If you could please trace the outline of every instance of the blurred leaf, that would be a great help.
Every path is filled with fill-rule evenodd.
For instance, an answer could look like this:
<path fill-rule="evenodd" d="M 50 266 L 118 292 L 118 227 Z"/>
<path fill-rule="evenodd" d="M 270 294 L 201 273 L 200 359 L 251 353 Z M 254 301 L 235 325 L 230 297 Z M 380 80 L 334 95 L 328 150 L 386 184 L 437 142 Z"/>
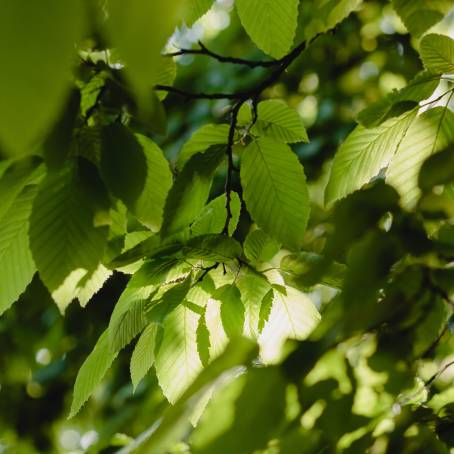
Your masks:
<path fill-rule="evenodd" d="M 79 0 L 69 0 L 65 2 L 56 2 L 49 0 L 31 3 L 25 0 L 10 1 L 1 0 L 0 33 L 0 57 L 3 68 L 0 77 L 0 96 L 2 100 L 0 112 L 0 142 L 7 153 L 14 154 L 26 152 L 31 153 L 38 142 L 49 132 L 66 100 L 71 84 L 70 72 L 75 54 L 75 45 L 83 33 L 85 16 L 83 2 Z"/>
<path fill-rule="evenodd" d="M 328 0 L 321 2 L 317 0 L 300 1 L 299 12 L 297 37 L 298 41 L 308 41 L 314 38 L 318 33 L 325 32 L 333 28 L 347 17 L 360 6 L 363 0 Z"/>
<path fill-rule="evenodd" d="M 153 452 L 157 454 L 164 454 L 178 440 L 187 433 L 189 425 L 189 416 L 192 411 L 191 399 L 192 401 L 194 396 L 200 395 L 210 384 L 214 382 L 226 372 L 244 364 L 249 363 L 256 355 L 256 345 L 247 339 L 240 338 L 232 341 L 223 353 L 201 372 L 192 384 L 185 392 L 178 401 L 165 412 L 159 426 L 150 435 L 143 437 L 147 440 L 130 447 L 135 448 L 141 445 L 144 452 Z M 131 452 L 131 449 L 118 454 L 125 454 Z"/>
<path fill-rule="evenodd" d="M 242 24 L 248 34 L 257 46 L 266 53 L 275 58 L 281 58 L 288 52 L 293 43 L 295 32 L 297 26 L 298 6 L 298 0 L 236 0 L 235 4 Z"/>
<path fill-rule="evenodd" d="M 310 211 L 309 196 L 303 169 L 297 158 L 289 147 L 272 139 L 263 137 L 251 142 L 242 153 L 241 178 L 245 203 L 252 217 L 261 229 L 283 244 L 294 249 L 301 245 L 308 220 Z"/>
<path fill-rule="evenodd" d="M 418 186 L 424 191 L 430 190 L 435 186 L 449 183 L 454 180 L 454 146 L 451 145 L 446 149 L 431 156 L 422 164 L 420 172 Z"/>
<path fill-rule="evenodd" d="M 261 369 L 250 369 L 247 373 L 228 384 L 213 398 L 195 431 L 191 434 L 190 443 L 193 452 L 199 454 L 206 454 L 215 452 L 228 454 L 236 452 L 252 453 L 261 448 L 266 447 L 268 441 L 277 433 L 280 423 L 284 420 L 285 400 L 285 381 L 278 368 L 263 368 Z M 261 430 L 256 430 L 258 426 Z"/>
<path fill-rule="evenodd" d="M 325 192 L 325 202 L 329 207 L 337 200 L 351 193 L 378 176 L 379 172 L 387 166 L 400 145 L 417 113 L 413 111 L 396 118 L 391 118 L 377 128 L 367 129 L 358 125 L 351 134 L 347 137 L 338 150 L 335 156 L 328 185 Z"/>
<path fill-rule="evenodd" d="M 206 14 L 213 4 L 214 0 L 189 0 L 186 8 L 185 19 L 188 26 L 192 26 L 194 22 L 195 22 L 205 14 Z"/>
<path fill-rule="evenodd" d="M 167 2 L 151 2 L 144 0 L 132 0 L 127 4 L 120 0 L 109 0 L 107 4 L 108 8 L 108 20 L 106 25 L 107 37 L 118 50 L 126 65 L 126 71 L 135 91 L 138 103 L 142 110 L 151 112 L 157 108 L 149 101 L 152 88 L 152 81 L 156 80 L 160 65 L 160 53 L 169 38 L 182 15 L 182 8 L 183 2 L 179 0 L 171 0 Z"/>
<path fill-rule="evenodd" d="M 440 21 L 441 21 L 445 14 L 454 6 L 454 2 L 451 0 L 437 0 L 433 1 L 419 0 L 393 0 L 393 7 L 399 15 L 407 28 L 415 37 L 419 37 L 427 30 Z"/>
<path fill-rule="evenodd" d="M 289 284 L 301 289 L 311 287 L 317 284 L 321 284 L 329 286 L 333 288 L 341 288 L 346 270 L 345 266 L 336 262 L 332 263 L 324 257 L 315 253 L 303 252 L 297 254 L 287 255 L 282 258 L 280 265 L 281 270 L 284 274 L 284 277 Z"/>

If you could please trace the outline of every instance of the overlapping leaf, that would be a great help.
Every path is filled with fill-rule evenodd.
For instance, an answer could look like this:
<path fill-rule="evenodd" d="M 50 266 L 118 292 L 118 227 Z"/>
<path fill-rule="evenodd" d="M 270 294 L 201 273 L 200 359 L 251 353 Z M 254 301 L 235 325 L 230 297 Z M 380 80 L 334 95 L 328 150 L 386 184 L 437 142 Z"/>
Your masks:
<path fill-rule="evenodd" d="M 447 36 L 436 34 L 430 34 L 425 36 L 421 41 L 420 50 L 421 57 L 426 68 L 434 72 L 445 74 L 445 73 L 452 74 L 454 73 L 454 40 Z"/>
<path fill-rule="evenodd" d="M 36 269 L 29 247 L 28 228 L 29 230 L 29 217 L 31 212 L 33 200 L 36 195 L 36 186 L 32 186 L 24 189 L 15 199 L 13 203 L 1 219 L 0 226 L 0 272 L 3 280 L 0 290 L 0 315 L 14 303 L 25 289 L 32 279 Z"/>
<path fill-rule="evenodd" d="M 397 189 L 401 196 L 401 200 L 404 205 L 408 207 L 414 206 L 420 192 L 418 186 L 418 174 L 424 161 L 431 155 L 436 152 L 441 150 L 454 141 L 454 115 L 452 111 L 444 107 L 439 107 L 429 110 L 418 116 L 409 129 L 407 135 L 400 145 L 396 154 L 390 162 L 387 174 L 387 181 Z"/>
<path fill-rule="evenodd" d="M 200 214 L 204 207 L 208 198 L 214 174 L 224 157 L 224 152 L 222 149 L 212 148 L 204 154 L 195 155 L 191 158 L 177 177 L 167 197 L 164 213 L 164 219 L 162 227 L 162 235 L 167 236 L 185 228 Z"/>
<path fill-rule="evenodd" d="M 69 417 L 75 416 L 83 405 L 88 399 L 102 379 L 118 354 L 118 352 L 114 352 L 110 349 L 108 332 L 105 330 L 98 340 L 96 345 L 79 370 L 74 387 L 73 398 Z"/>
<path fill-rule="evenodd" d="M 242 24 L 246 31 L 257 46 L 266 53 L 275 58 L 283 57 L 288 51 L 293 43 L 297 24 L 298 8 L 298 0 L 236 0 L 235 4 Z"/>
<path fill-rule="evenodd" d="M 407 28 L 415 37 L 419 37 L 428 29 L 440 21 L 449 10 L 454 7 L 454 2 L 451 0 L 433 0 L 429 1 L 423 0 L 393 0 L 393 7 L 399 15 Z"/>
<path fill-rule="evenodd" d="M 103 255 L 107 239 L 108 231 L 106 227 L 94 227 L 95 215 L 92 196 L 90 196 L 89 187 L 80 166 L 75 163 L 69 163 L 59 172 L 50 174 L 42 183 L 35 199 L 30 220 L 30 246 L 40 277 L 53 295 L 62 312 L 74 297 L 71 290 L 66 289 L 63 295 L 58 291 L 67 287 L 69 279 L 75 287 L 80 279 L 97 268 Z"/>
<path fill-rule="evenodd" d="M 382 169 L 386 168 L 407 132 L 417 112 L 412 111 L 395 118 L 390 119 L 376 128 L 368 129 L 358 125 L 342 144 L 336 154 L 331 171 L 330 179 L 325 194 L 325 201 L 328 206 L 337 200 L 344 197 L 363 186 L 377 176 Z"/>
<path fill-rule="evenodd" d="M 183 147 L 178 157 L 177 168 L 182 169 L 191 157 L 199 153 L 203 153 L 209 150 L 211 146 L 219 145 L 223 145 L 227 144 L 229 131 L 229 126 L 225 124 L 216 125 L 212 124 L 208 124 L 195 131 Z"/>
<path fill-rule="evenodd" d="M 310 211 L 309 196 L 303 169 L 297 158 L 289 147 L 270 138 L 263 137 L 254 141 L 242 152 L 241 179 L 244 192 L 243 196 L 251 216 L 261 229 L 283 244 L 292 248 L 297 248 L 301 243 L 308 220 Z"/>
<path fill-rule="evenodd" d="M 251 130 L 252 134 L 267 136 L 286 143 L 308 142 L 309 140 L 301 116 L 293 109 L 283 102 L 278 100 L 268 100 L 259 103 L 257 107 L 257 119 L 256 123 Z M 250 106 L 245 104 L 240 113 L 241 123 L 249 123 L 252 119 L 252 114 Z"/>

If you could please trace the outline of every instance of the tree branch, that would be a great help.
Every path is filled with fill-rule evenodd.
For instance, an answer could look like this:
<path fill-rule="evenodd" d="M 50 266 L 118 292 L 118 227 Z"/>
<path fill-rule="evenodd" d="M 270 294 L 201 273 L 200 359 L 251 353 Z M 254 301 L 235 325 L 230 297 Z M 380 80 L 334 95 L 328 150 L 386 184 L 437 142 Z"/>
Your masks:
<path fill-rule="evenodd" d="M 238 65 L 246 66 L 252 69 L 260 67 L 264 67 L 265 68 L 269 67 L 278 66 L 281 62 L 281 60 L 260 61 L 256 61 L 233 57 L 223 56 L 214 52 L 210 51 L 203 43 L 199 41 L 198 43 L 201 49 L 181 49 L 176 52 L 165 54 L 165 56 L 170 57 L 174 57 L 188 55 L 200 55 L 209 57 L 214 59 L 221 63 L 237 64 Z"/>
<path fill-rule="evenodd" d="M 229 130 L 228 141 L 226 151 L 228 164 L 226 181 L 225 183 L 226 205 L 226 213 L 227 211 L 226 219 L 223 231 L 223 235 L 228 235 L 229 225 L 232 218 L 231 204 L 232 178 L 232 174 L 234 170 L 233 153 L 234 140 L 236 128 L 238 121 L 238 115 L 242 105 L 245 101 L 242 100 L 235 104 L 231 112 L 230 126 Z"/>
<path fill-rule="evenodd" d="M 200 41 L 199 44 L 201 48 L 193 50 L 187 49 L 183 49 L 178 52 L 167 54 L 169 56 L 175 56 L 192 54 L 197 55 L 204 55 L 213 58 L 222 63 L 231 63 L 244 65 L 254 68 L 259 66 L 276 68 L 255 87 L 245 91 L 240 91 L 232 93 L 212 93 L 214 94 L 188 92 L 177 88 L 163 85 L 156 85 L 154 89 L 171 93 L 182 96 L 188 99 L 201 99 L 216 100 L 220 99 L 236 101 L 231 111 L 230 126 L 227 147 L 226 151 L 228 163 L 227 174 L 225 185 L 226 203 L 226 219 L 223 231 L 224 235 L 228 235 L 229 224 L 232 217 L 231 204 L 232 178 L 232 174 L 234 170 L 233 155 L 233 151 L 235 132 L 238 121 L 238 116 L 241 106 L 249 100 L 252 99 L 252 121 L 249 129 L 257 122 L 257 107 L 260 97 L 265 90 L 276 83 L 287 69 L 300 55 L 319 35 L 318 34 L 310 40 L 302 42 L 286 55 L 280 59 L 268 62 L 257 62 L 229 57 L 224 57 L 208 50 Z"/>

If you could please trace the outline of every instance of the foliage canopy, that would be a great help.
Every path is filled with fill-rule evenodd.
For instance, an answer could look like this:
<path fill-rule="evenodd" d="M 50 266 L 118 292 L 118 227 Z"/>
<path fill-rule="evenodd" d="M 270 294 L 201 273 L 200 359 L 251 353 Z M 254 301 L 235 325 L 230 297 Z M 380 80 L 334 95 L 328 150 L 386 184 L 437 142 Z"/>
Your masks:
<path fill-rule="evenodd" d="M 454 249 L 454 114 L 452 110 L 454 59 L 452 0 L 322 0 L 132 0 L 0 1 L 0 55 L 4 68 L 0 75 L 0 273 L 0 332 L 9 339 L 1 348 L 0 395 L 1 452 L 240 453 L 450 453 L 454 447 L 453 337 Z M 37 425 L 37 412 L 49 414 Z M 55 408 L 48 404 L 57 395 Z"/>

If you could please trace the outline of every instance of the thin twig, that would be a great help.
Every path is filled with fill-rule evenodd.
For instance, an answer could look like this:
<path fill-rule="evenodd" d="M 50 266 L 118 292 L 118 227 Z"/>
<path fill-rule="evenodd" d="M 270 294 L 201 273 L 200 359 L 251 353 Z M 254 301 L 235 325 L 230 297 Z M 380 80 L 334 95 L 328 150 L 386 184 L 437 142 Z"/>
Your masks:
<path fill-rule="evenodd" d="M 228 140 L 226 151 L 228 163 L 227 173 L 225 185 L 226 203 L 226 217 L 223 234 L 228 235 L 229 224 L 232 217 L 231 202 L 232 180 L 232 174 L 234 170 L 233 151 L 235 132 L 237 125 L 239 112 L 243 104 L 252 99 L 252 121 L 249 130 L 256 122 L 258 117 L 257 108 L 258 103 L 261 96 L 264 91 L 276 83 L 287 69 L 294 61 L 319 35 L 317 35 L 310 40 L 302 42 L 286 55 L 280 59 L 272 62 L 266 62 L 266 66 L 275 68 L 267 78 L 266 76 L 260 84 L 248 90 L 231 93 L 211 93 L 213 94 L 188 92 L 174 87 L 163 85 L 156 85 L 154 89 L 171 93 L 182 96 L 188 99 L 200 99 L 217 100 L 222 99 L 236 101 L 231 110 L 230 124 Z M 210 51 L 201 43 L 199 43 L 202 49 L 194 50 L 184 49 L 178 52 L 167 55 L 172 56 L 188 54 L 197 54 L 206 55 L 224 63 L 231 63 L 244 64 L 251 67 L 251 65 L 264 66 L 263 62 L 250 62 L 246 60 L 229 57 L 224 57 Z"/>
<path fill-rule="evenodd" d="M 443 368 L 436 373 L 428 380 L 424 383 L 424 385 L 426 388 L 428 387 L 439 377 L 449 368 L 454 365 L 454 361 L 450 361 L 452 362 L 447 363 Z"/>
<path fill-rule="evenodd" d="M 214 59 L 221 63 L 226 63 L 235 64 L 239 65 L 246 66 L 252 69 L 260 67 L 265 67 L 263 68 L 278 66 L 281 62 L 281 60 L 260 61 L 256 61 L 250 60 L 234 57 L 224 56 L 216 53 L 208 49 L 203 43 L 199 41 L 198 43 L 200 47 L 199 49 L 181 49 L 175 52 L 164 54 L 168 57 L 173 57 L 189 55 L 200 55 L 209 57 Z"/>

